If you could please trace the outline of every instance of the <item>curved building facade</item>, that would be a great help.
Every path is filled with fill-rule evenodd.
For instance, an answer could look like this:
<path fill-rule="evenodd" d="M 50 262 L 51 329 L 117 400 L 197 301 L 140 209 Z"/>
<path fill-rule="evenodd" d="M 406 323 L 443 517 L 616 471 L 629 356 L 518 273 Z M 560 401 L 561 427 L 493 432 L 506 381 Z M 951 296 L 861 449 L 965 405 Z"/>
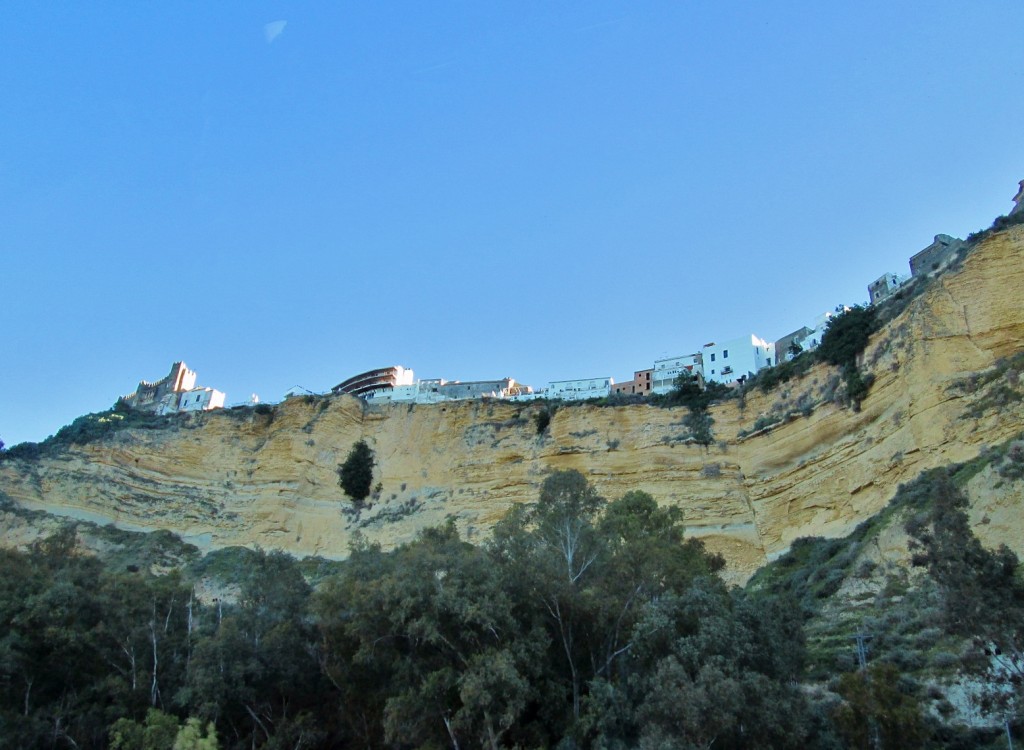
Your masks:
<path fill-rule="evenodd" d="M 389 390 L 402 385 L 411 385 L 413 381 L 413 371 L 400 366 L 391 366 L 367 371 L 351 377 L 332 388 L 332 392 L 336 394 L 342 393 L 361 397 L 365 397 L 380 391 Z"/>

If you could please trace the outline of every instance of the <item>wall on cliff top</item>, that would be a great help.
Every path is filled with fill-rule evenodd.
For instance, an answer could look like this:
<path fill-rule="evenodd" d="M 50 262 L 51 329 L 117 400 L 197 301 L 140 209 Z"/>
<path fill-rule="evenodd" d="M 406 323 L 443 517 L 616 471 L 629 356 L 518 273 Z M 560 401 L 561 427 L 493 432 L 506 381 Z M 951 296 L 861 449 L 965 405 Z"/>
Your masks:
<path fill-rule="evenodd" d="M 301 555 L 344 556 L 356 532 L 387 547 L 409 540 L 422 528 L 454 518 L 467 539 L 480 541 L 511 504 L 532 501 L 546 473 L 559 469 L 579 469 L 608 498 L 639 488 L 683 510 L 689 530 L 727 558 L 731 578 L 740 582 L 802 535 L 842 535 L 886 504 L 899 484 L 932 467 L 970 459 L 984 446 L 1004 441 L 1022 430 L 1024 412 L 1010 367 L 991 380 L 971 377 L 1022 351 L 1024 311 L 1018 292 L 1024 287 L 1024 226 L 989 236 L 958 269 L 939 278 L 869 344 L 863 359 L 877 378 L 859 413 L 829 401 L 838 372 L 820 364 L 800 380 L 712 407 L 716 443 L 708 449 L 685 441 L 684 410 L 635 405 L 621 407 L 563 406 L 554 415 L 547 434 L 538 437 L 533 417 L 544 405 L 485 401 L 369 407 L 355 398 L 291 399 L 265 415 L 246 410 L 191 415 L 165 430 L 129 430 L 31 462 L 7 460 L 0 465 L 0 487 L 15 502 L 28 508 L 140 530 L 166 528 L 205 548 L 256 544 Z M 359 511 L 341 493 L 336 469 L 359 438 L 375 449 L 380 494 Z M 740 439 L 761 416 L 787 413 L 798 403 L 814 411 Z"/>

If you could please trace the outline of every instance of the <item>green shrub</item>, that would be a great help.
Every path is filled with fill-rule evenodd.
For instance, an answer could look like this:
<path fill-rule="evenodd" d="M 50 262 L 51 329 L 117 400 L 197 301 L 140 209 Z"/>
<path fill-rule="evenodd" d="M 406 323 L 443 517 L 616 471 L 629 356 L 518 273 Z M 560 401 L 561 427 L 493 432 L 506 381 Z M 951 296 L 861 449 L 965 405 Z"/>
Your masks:
<path fill-rule="evenodd" d="M 830 319 L 817 352 L 820 359 L 831 364 L 845 367 L 856 366 L 856 361 L 867 345 L 871 334 L 877 330 L 875 309 L 871 307 L 856 306 Z"/>
<path fill-rule="evenodd" d="M 781 383 L 786 383 L 793 379 L 798 379 L 807 373 L 816 362 L 815 353 L 808 352 L 799 354 L 789 361 L 783 362 L 773 367 L 764 368 L 746 381 L 744 390 L 748 390 L 756 386 L 766 393 L 769 392 Z"/>
<path fill-rule="evenodd" d="M 867 395 L 874 380 L 874 375 L 870 373 L 866 375 L 862 375 L 856 366 L 852 365 L 844 368 L 844 379 L 846 383 L 848 398 L 853 407 L 854 411 L 859 411 L 861 403 Z"/>
<path fill-rule="evenodd" d="M 0 451 L 0 458 L 29 460 L 33 460 L 57 448 L 72 445 L 84 445 L 101 440 L 112 434 L 125 429 L 158 429 L 168 426 L 178 415 L 160 416 L 132 409 L 119 401 L 114 408 L 101 412 L 88 414 L 77 418 L 71 423 L 60 428 L 56 433 L 40 443 L 26 442 L 11 447 L 5 451 Z"/>
<path fill-rule="evenodd" d="M 534 415 L 535 428 L 537 436 L 542 436 L 546 434 L 549 428 L 552 417 L 555 411 L 555 407 L 553 405 L 552 407 L 543 409 Z"/>
<path fill-rule="evenodd" d="M 998 468 L 998 472 L 1001 477 L 1009 479 L 1019 479 L 1024 478 L 1024 441 L 1017 440 L 1010 444 L 1001 463 Z"/>
<path fill-rule="evenodd" d="M 361 502 L 371 494 L 373 471 L 375 463 L 372 449 L 363 440 L 359 440 L 352 447 L 344 463 L 338 466 L 339 484 L 348 496 L 357 502 Z"/>
<path fill-rule="evenodd" d="M 36 460 L 43 452 L 42 444 L 33 442 L 25 442 L 15 445 L 0 453 L 0 460 L 12 460 L 16 459 L 27 460 Z"/>

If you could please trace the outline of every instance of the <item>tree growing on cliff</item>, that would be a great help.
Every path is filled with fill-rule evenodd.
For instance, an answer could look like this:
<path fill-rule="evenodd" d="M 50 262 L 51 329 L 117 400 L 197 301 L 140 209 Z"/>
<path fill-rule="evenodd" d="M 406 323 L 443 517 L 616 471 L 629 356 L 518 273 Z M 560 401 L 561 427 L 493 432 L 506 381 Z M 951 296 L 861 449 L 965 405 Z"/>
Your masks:
<path fill-rule="evenodd" d="M 370 495 L 371 490 L 373 470 L 375 463 L 372 449 L 362 439 L 354 444 L 345 461 L 338 466 L 339 483 L 347 495 L 355 501 L 360 502 Z"/>
<path fill-rule="evenodd" d="M 875 308 L 857 305 L 831 318 L 818 348 L 818 356 L 823 361 L 846 368 L 856 367 L 856 361 L 867 345 L 871 334 L 877 329 Z"/>
<path fill-rule="evenodd" d="M 877 330 L 877 320 L 875 308 L 855 306 L 830 319 L 817 351 L 818 356 L 821 360 L 841 367 L 847 388 L 847 395 L 855 411 L 859 411 L 861 401 L 866 397 L 874 378 L 871 374 L 864 376 L 859 371 L 857 361 L 869 342 L 871 334 Z"/>
<path fill-rule="evenodd" d="M 1016 554 L 1004 544 L 994 550 L 986 548 L 974 533 L 968 514 L 970 500 L 948 474 L 938 473 L 931 483 L 930 507 L 909 519 L 905 524 L 914 565 L 925 568 L 939 587 L 943 603 L 943 624 L 949 633 L 974 640 L 975 648 L 967 652 L 965 661 L 986 675 L 988 687 L 979 698 L 984 712 L 1020 713 L 1024 704 L 1024 586 L 1020 574 L 1021 566 Z"/>

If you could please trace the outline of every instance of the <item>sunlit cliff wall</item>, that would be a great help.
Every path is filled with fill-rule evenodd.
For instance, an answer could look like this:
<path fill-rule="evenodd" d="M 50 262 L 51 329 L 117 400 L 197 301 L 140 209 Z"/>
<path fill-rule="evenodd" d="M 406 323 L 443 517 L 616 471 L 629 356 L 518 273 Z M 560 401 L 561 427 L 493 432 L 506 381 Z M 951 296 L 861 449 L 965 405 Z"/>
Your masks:
<path fill-rule="evenodd" d="M 1021 388 L 1012 372 L 989 383 L 972 384 L 969 377 L 1024 349 L 1024 226 L 991 236 L 965 260 L 961 269 L 944 275 L 871 341 L 863 360 L 877 378 L 859 413 L 826 400 L 837 378 L 835 370 L 821 365 L 799 381 L 713 407 L 715 444 L 707 448 L 679 441 L 685 410 L 637 406 L 609 408 L 565 405 L 554 414 L 547 437 L 538 437 L 532 417 L 542 406 L 480 401 L 414 406 L 404 404 L 369 407 L 347 395 L 319 401 L 288 400 L 269 415 L 249 411 L 191 414 L 166 430 L 128 430 L 35 462 L 7 461 L 0 465 L 0 491 L 24 507 L 136 529 L 169 529 L 206 548 L 241 544 L 283 549 L 297 555 L 344 556 L 355 533 L 389 546 L 411 539 L 420 528 L 454 518 L 466 537 L 478 542 L 511 504 L 531 501 L 548 471 L 578 468 L 608 498 L 639 488 L 683 509 L 689 530 L 727 558 L 732 579 L 739 581 L 802 535 L 842 535 L 886 504 L 898 485 L 928 468 L 973 458 L 984 446 L 1004 441 L 1024 430 L 1022 401 L 993 397 L 995 387 Z M 375 449 L 380 495 L 359 512 L 339 489 L 336 468 L 359 438 Z M 797 402 L 814 405 L 813 412 L 739 439 L 763 415 L 786 412 Z M 1019 547 L 1024 536 L 1022 513 L 1005 511 L 1000 533 Z"/>

